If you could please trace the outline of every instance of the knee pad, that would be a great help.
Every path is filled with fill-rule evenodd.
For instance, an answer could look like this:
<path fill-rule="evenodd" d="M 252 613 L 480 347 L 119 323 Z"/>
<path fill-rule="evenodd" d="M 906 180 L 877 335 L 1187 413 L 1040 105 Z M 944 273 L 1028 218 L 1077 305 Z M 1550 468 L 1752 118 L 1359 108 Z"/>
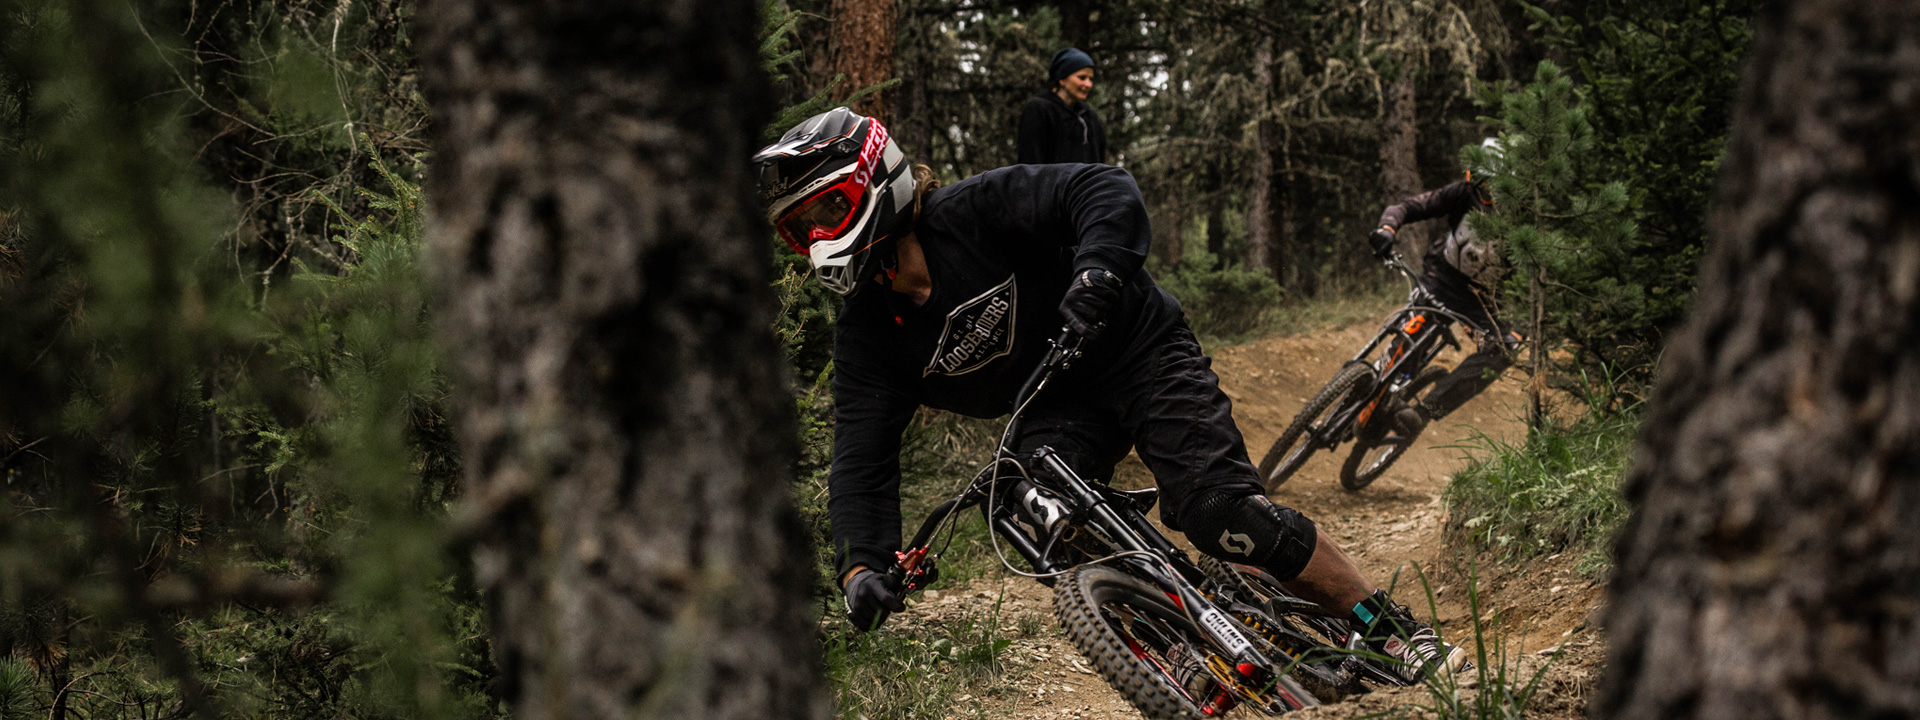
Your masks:
<path fill-rule="evenodd" d="M 1180 521 L 1189 540 L 1203 553 L 1225 561 L 1262 567 L 1282 581 L 1293 580 L 1305 567 L 1317 545 L 1317 530 L 1313 522 L 1295 510 L 1277 505 L 1258 493 L 1236 493 L 1229 490 L 1204 490 L 1188 501 L 1182 511 Z"/>

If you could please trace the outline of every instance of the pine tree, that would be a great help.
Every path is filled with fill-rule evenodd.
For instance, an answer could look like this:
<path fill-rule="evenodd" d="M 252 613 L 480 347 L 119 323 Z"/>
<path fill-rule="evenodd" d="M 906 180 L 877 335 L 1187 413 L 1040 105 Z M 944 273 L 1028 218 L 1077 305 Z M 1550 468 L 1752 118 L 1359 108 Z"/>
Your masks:
<path fill-rule="evenodd" d="M 1626 186 L 1621 182 L 1594 183 L 1587 173 L 1593 165 L 1594 136 L 1585 105 L 1571 80 L 1554 62 L 1542 61 L 1533 82 L 1512 93 L 1493 88 L 1482 101 L 1499 108 L 1500 116 L 1487 119 L 1499 126 L 1499 151 L 1473 145 L 1463 150 L 1464 162 L 1491 187 L 1495 211 L 1469 217 L 1472 228 L 1494 251 L 1504 253 L 1512 271 L 1498 294 L 1496 305 L 1524 310 L 1524 325 L 1532 335 L 1527 367 L 1531 374 L 1529 423 L 1540 428 L 1546 410 L 1542 396 L 1550 378 L 1549 354 L 1567 342 L 1597 342 L 1600 338 L 1579 326 L 1600 307 L 1614 313 L 1642 303 L 1643 289 L 1630 278 L 1613 278 L 1611 272 L 1637 230 L 1628 213 Z"/>

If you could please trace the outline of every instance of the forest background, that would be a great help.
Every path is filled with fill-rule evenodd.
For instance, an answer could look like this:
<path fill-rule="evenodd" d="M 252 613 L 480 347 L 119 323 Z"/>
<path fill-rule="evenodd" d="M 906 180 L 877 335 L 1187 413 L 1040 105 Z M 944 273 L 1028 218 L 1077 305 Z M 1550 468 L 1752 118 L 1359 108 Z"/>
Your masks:
<path fill-rule="evenodd" d="M 432 342 L 431 294 L 419 262 L 429 126 L 414 55 L 411 2 L 77 3 L 5 0 L 0 14 L 0 377 L 0 465 L 0 717 L 481 717 L 502 715 L 485 610 L 467 557 L 475 520 L 461 512 L 461 460 L 449 426 L 446 364 Z M 885 117 L 907 151 L 951 181 L 1011 162 L 1018 103 L 1041 89 L 1047 55 L 1071 44 L 1096 58 L 1095 106 L 1107 121 L 1114 161 L 1137 177 L 1155 218 L 1154 273 L 1178 296 L 1209 343 L 1278 332 L 1301 307 L 1394 287 L 1360 240 L 1386 202 L 1460 178 L 1465 148 L 1490 135 L 1563 127 L 1569 152 L 1505 161 L 1503 176 L 1553 190 L 1550 202 L 1582 210 L 1511 231 L 1554 288 L 1539 325 L 1557 350 L 1555 377 L 1602 414 L 1633 412 L 1666 332 L 1685 310 L 1755 2 L 1696 0 L 1666 3 L 1373 0 L 1369 2 L 804 2 L 766 3 L 763 54 L 787 121 L 847 99 Z M 832 299 L 803 281 L 801 259 L 782 253 L 775 271 L 804 447 L 794 487 L 817 539 L 822 536 Z M 916 424 L 907 464 L 923 477 L 942 478 L 973 430 L 932 413 Z M 1512 100 L 1552 83 L 1556 66 L 1579 103 L 1542 107 Z M 845 664 L 863 661 L 835 625 L 823 639 Z M 1516 308 L 1538 295 L 1514 286 Z"/>

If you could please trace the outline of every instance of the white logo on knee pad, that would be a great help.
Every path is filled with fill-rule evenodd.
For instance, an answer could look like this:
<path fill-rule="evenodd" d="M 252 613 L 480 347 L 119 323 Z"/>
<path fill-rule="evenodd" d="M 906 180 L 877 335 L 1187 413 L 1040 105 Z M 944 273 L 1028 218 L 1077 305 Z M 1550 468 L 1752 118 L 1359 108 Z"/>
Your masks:
<path fill-rule="evenodd" d="M 1231 552 L 1245 556 L 1250 557 L 1255 547 L 1251 537 L 1245 534 L 1230 533 L 1224 529 L 1218 543 L 1224 548 Z"/>

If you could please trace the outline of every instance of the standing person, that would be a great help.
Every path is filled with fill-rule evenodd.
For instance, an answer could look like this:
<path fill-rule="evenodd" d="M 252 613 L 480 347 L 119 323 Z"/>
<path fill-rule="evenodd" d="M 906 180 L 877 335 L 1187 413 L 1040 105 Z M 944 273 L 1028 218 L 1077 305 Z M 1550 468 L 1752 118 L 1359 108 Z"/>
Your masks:
<path fill-rule="evenodd" d="M 1443 240 L 1431 244 L 1426 253 L 1420 282 L 1444 307 L 1467 318 L 1477 349 L 1448 374 L 1435 382 L 1424 398 L 1412 400 L 1394 416 L 1406 436 L 1416 436 L 1431 420 L 1446 416 L 1492 384 L 1511 363 L 1521 338 L 1493 317 L 1491 300 L 1507 267 L 1497 252 L 1483 243 L 1466 220 L 1471 213 L 1493 210 L 1493 201 L 1484 176 L 1476 180 L 1470 172 L 1465 179 L 1406 199 L 1386 208 L 1367 240 L 1376 256 L 1384 260 L 1390 258 L 1398 228 L 1407 223 L 1445 217 L 1449 228 Z M 1491 152 L 1498 153 L 1501 145 L 1491 137 L 1481 144 Z"/>
<path fill-rule="evenodd" d="M 1049 65 L 1048 87 L 1026 101 L 1022 106 L 1017 145 L 1017 163 L 1024 164 L 1081 163 L 1104 163 L 1106 156 L 1106 136 L 1099 116 L 1086 102 L 1092 90 L 1093 64 L 1089 54 L 1069 47 L 1054 54 Z"/>
<path fill-rule="evenodd" d="M 1456 670 L 1466 657 L 1368 581 L 1333 539 L 1302 514 L 1266 499 L 1223 394 L 1176 301 L 1142 269 L 1150 237 L 1146 208 L 1133 180 L 1123 169 L 1093 164 L 1019 165 L 1001 168 L 937 189 L 925 167 L 912 169 L 880 123 L 842 108 L 809 118 L 755 156 L 770 220 L 784 240 L 810 259 L 819 282 L 847 298 L 837 320 L 834 350 L 835 433 L 828 502 L 838 570 L 850 622 L 869 630 L 905 607 L 886 574 L 901 546 L 901 435 L 917 408 L 927 406 L 981 418 L 1007 415 L 1018 390 L 1063 324 L 1087 339 L 1084 357 L 1031 404 L 1015 446 L 1021 453 L 1045 444 L 1088 480 L 1105 481 L 1130 448 L 1137 450 L 1162 489 L 1161 520 L 1210 556 L 1265 568 L 1303 598 L 1351 612 L 1352 620 L 1377 651 L 1398 659 L 1409 681 L 1438 666 Z"/>

